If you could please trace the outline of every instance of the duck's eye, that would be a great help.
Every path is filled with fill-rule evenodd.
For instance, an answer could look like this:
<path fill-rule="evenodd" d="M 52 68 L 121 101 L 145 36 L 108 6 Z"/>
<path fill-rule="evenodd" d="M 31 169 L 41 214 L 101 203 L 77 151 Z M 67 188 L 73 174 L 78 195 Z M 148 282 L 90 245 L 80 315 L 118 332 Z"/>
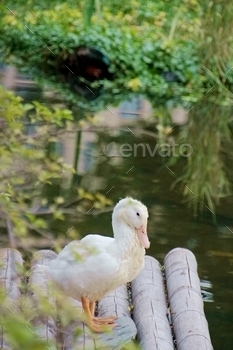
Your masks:
<path fill-rule="evenodd" d="M 137 216 L 141 216 L 140 215 L 137 211 L 136 215 L 137 213 Z"/>

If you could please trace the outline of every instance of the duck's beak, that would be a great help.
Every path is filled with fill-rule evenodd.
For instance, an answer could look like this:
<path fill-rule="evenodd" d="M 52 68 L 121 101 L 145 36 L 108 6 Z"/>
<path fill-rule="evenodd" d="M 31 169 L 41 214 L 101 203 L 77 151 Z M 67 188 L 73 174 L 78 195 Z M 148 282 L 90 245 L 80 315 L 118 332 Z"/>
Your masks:
<path fill-rule="evenodd" d="M 140 242 L 144 248 L 148 249 L 150 246 L 150 244 L 147 233 L 147 229 L 146 225 L 142 225 L 140 228 L 136 228 L 136 231 Z"/>

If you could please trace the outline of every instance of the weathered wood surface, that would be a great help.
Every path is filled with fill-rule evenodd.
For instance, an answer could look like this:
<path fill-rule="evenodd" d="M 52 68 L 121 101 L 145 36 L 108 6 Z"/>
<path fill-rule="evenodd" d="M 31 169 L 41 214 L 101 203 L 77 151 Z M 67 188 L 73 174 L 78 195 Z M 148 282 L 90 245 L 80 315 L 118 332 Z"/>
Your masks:
<path fill-rule="evenodd" d="M 171 312 L 173 326 L 177 344 L 177 350 L 212 350 L 213 348 L 211 343 L 207 321 L 205 317 L 200 287 L 200 281 L 197 272 L 197 263 L 195 257 L 192 252 L 186 249 L 176 248 L 168 253 L 165 258 L 165 265 L 167 289 Z"/>
<path fill-rule="evenodd" d="M 32 300 L 36 314 L 31 320 L 37 335 L 42 339 L 47 342 L 49 349 L 53 350 L 57 350 L 56 342 L 57 336 L 56 313 L 56 299 L 50 291 L 51 289 L 50 284 L 51 282 L 47 273 L 46 272 L 46 267 L 50 261 L 56 258 L 57 254 L 50 250 L 42 250 L 35 253 L 31 264 L 30 275 L 28 284 L 29 294 Z"/>
<path fill-rule="evenodd" d="M 20 274 L 23 266 L 23 262 L 22 255 L 15 249 L 6 248 L 4 249 L 0 249 L 0 293 L 2 294 L 0 297 L 1 301 L 0 310 L 0 314 L 5 315 L 7 312 L 13 314 L 19 311 L 19 301 L 21 296 L 20 285 L 21 285 Z M 4 335 L 4 330 L 2 326 L 0 326 L 0 348 L 6 350 L 10 350 L 11 348 L 7 342 Z"/>
<path fill-rule="evenodd" d="M 99 300 L 98 307 L 98 316 L 101 317 L 113 316 L 120 317 L 127 317 L 131 319 L 128 296 L 127 287 L 126 285 L 122 285 L 116 290 L 110 293 L 100 301 Z"/>
<path fill-rule="evenodd" d="M 77 350 L 81 349 L 86 350 L 119 350 L 127 343 L 136 336 L 137 331 L 134 323 L 130 316 L 127 289 L 125 285 L 118 288 L 118 289 L 111 293 L 99 302 L 98 307 L 98 317 L 116 316 L 117 318 L 116 323 L 119 325 L 110 332 L 99 334 L 93 334 L 83 322 L 79 319 L 77 319 L 69 325 L 63 330 L 62 345 L 62 349 L 67 350 Z M 82 310 L 81 303 L 71 298 L 70 301 L 72 303 L 73 307 L 77 309 L 77 313 L 79 317 Z M 80 329 L 84 332 L 75 336 L 75 330 Z"/>
<path fill-rule="evenodd" d="M 136 326 L 134 322 L 131 317 L 129 301 L 129 298 L 126 285 L 122 285 L 116 290 L 110 293 L 98 303 L 98 317 L 116 316 L 117 318 L 115 322 L 118 326 L 110 333 L 103 333 L 100 337 L 98 344 L 101 350 L 104 349 L 103 344 L 108 345 L 110 350 L 120 350 L 124 344 L 129 342 L 136 337 L 137 331 Z"/>
<path fill-rule="evenodd" d="M 147 256 L 145 258 L 145 267 L 132 283 L 132 298 L 134 307 L 133 310 L 133 316 L 138 332 L 136 336 L 142 350 L 173 350 L 174 346 L 170 326 L 167 315 L 168 312 L 167 307 L 167 302 L 164 290 L 164 281 L 160 266 L 157 260 L 151 257 Z"/>
<path fill-rule="evenodd" d="M 145 256 L 145 267 L 131 284 L 131 296 L 126 286 L 122 286 L 98 302 L 97 316 L 118 316 L 116 321 L 118 325 L 111 333 L 93 334 L 82 321 L 82 310 L 81 303 L 71 298 L 66 298 L 55 291 L 46 271 L 46 267 L 52 259 L 56 258 L 56 254 L 50 250 L 39 251 L 34 255 L 30 269 L 26 274 L 27 278 L 30 274 L 27 295 L 31 301 L 32 313 L 31 321 L 39 337 L 46 341 L 50 350 L 119 350 L 127 343 L 137 335 L 137 340 L 142 350 L 171 350 L 175 349 L 180 350 L 212 350 L 207 321 L 204 314 L 203 305 L 200 289 L 200 283 L 197 273 L 197 264 L 194 255 L 186 249 L 177 248 L 168 253 L 165 259 L 166 280 L 157 260 L 149 256 Z M 21 283 L 19 269 L 22 269 L 23 263 L 22 256 L 16 249 L 0 249 L 0 282 L 1 290 L 5 297 L 0 309 L 8 307 L 11 311 L 20 312 L 19 304 L 21 296 L 20 287 Z M 0 349 L 11 350 L 4 338 L 3 331 L 0 327 Z M 61 324 L 56 321 L 63 318 L 68 320 Z M 133 312 L 132 319 L 130 308 L 133 302 Z M 173 328 L 176 341 L 175 346 L 173 340 Z M 167 317 L 171 310 L 171 318 Z M 78 328 L 83 332 L 77 332 Z"/>

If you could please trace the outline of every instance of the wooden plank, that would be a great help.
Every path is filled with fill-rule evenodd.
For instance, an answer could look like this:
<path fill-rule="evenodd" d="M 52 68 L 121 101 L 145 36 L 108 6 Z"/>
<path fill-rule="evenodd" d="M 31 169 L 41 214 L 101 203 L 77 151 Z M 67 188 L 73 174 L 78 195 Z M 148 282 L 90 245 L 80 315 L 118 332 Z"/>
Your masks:
<path fill-rule="evenodd" d="M 164 281 L 159 262 L 152 257 L 146 256 L 145 259 L 145 267 L 132 283 L 132 298 L 134 307 L 133 310 L 133 318 L 136 324 L 138 332 L 137 339 L 142 350 L 173 350 L 174 348 L 173 340 L 170 326 L 167 315 L 168 314 L 166 297 L 164 291 Z"/>
<path fill-rule="evenodd" d="M 29 295 L 32 299 L 36 314 L 32 319 L 31 322 L 34 325 L 36 333 L 40 338 L 46 341 L 50 350 L 57 350 L 56 341 L 57 334 L 56 315 L 56 298 L 51 291 L 51 287 L 50 285 L 51 281 L 48 274 L 45 272 L 47 271 L 37 264 L 47 266 L 51 260 L 56 258 L 57 254 L 50 250 L 42 250 L 35 253 L 33 257 L 28 285 L 29 289 Z M 46 304 L 48 308 L 46 311 Z"/>
<path fill-rule="evenodd" d="M 19 311 L 19 306 L 21 295 L 20 287 L 21 283 L 21 275 L 22 271 L 23 263 L 22 255 L 17 250 L 9 248 L 0 249 L 0 282 L 1 304 L 1 312 L 3 315 L 8 312 L 13 314 Z M 4 329 L 2 325 L 0 328 L 0 348 L 6 350 L 11 350 L 11 348 L 7 342 L 4 336 Z"/>
<path fill-rule="evenodd" d="M 172 322 L 177 343 L 177 350 L 194 350 L 198 349 L 202 350 L 212 350 L 213 348 L 211 343 L 207 321 L 205 317 L 200 287 L 200 281 L 197 272 L 197 263 L 195 257 L 191 251 L 181 248 L 176 248 L 168 253 L 165 258 L 165 265 L 166 279 L 168 298 L 170 302 L 170 306 L 172 318 Z"/>

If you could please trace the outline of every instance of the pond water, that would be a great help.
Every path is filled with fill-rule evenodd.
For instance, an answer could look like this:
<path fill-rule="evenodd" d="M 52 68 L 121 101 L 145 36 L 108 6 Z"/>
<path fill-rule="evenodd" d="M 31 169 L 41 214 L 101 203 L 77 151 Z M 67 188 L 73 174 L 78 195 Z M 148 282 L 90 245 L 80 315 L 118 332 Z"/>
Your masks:
<path fill-rule="evenodd" d="M 116 134 L 115 130 L 112 136 L 109 131 L 99 135 L 98 141 L 92 145 L 93 155 L 88 152 L 89 162 L 92 166 L 89 171 L 81 178 L 81 184 L 85 189 L 98 188 L 115 202 L 126 195 L 134 197 L 146 204 L 149 210 L 148 234 L 151 242 L 151 246 L 147 253 L 159 260 L 162 265 L 166 254 L 175 247 L 184 247 L 189 249 L 195 254 L 198 264 L 198 270 L 201 281 L 206 315 L 209 325 L 212 342 L 215 350 L 233 350 L 233 230 L 233 217 L 229 216 L 232 206 L 232 197 L 219 208 L 219 215 L 217 215 L 217 224 L 213 224 L 208 208 L 203 215 L 202 220 L 193 217 L 192 211 L 183 200 L 181 190 L 177 185 L 172 191 L 171 186 L 173 182 L 182 172 L 182 162 L 173 167 L 171 172 L 166 166 L 166 158 L 161 158 L 158 154 L 152 157 L 147 153 L 144 158 L 142 152 L 128 157 L 115 156 L 107 158 L 103 153 L 103 147 L 110 142 L 116 142 L 117 147 L 121 144 L 126 142 L 132 145 L 136 143 L 152 144 L 156 141 L 147 136 L 137 136 L 129 131 L 124 127 Z M 92 211 L 80 218 L 78 223 L 74 222 L 76 229 L 84 235 L 90 232 L 99 232 L 107 235 L 111 234 L 111 212 L 105 212 L 95 216 Z"/>

